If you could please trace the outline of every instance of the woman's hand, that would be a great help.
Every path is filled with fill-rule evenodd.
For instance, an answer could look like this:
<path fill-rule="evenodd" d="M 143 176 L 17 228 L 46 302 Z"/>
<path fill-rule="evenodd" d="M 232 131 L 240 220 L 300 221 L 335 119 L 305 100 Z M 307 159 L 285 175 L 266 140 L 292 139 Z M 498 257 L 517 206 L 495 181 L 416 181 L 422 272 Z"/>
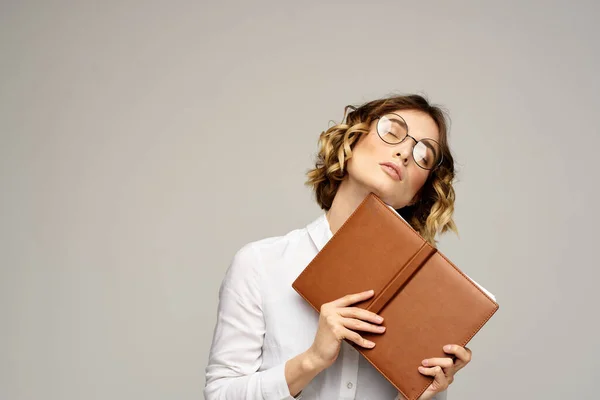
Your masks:
<path fill-rule="evenodd" d="M 454 381 L 454 376 L 459 370 L 463 368 L 471 361 L 472 353 L 470 349 L 453 344 L 455 345 L 446 345 L 443 349 L 446 353 L 455 355 L 456 359 L 450 358 L 433 358 L 423 360 L 422 365 L 418 369 L 422 374 L 434 377 L 434 380 L 421 396 L 418 400 L 427 400 L 432 399 L 435 394 L 447 389 L 450 384 Z"/>
<path fill-rule="evenodd" d="M 379 325 L 384 319 L 372 312 L 356 307 L 350 307 L 351 305 L 368 299 L 373 296 L 373 290 L 366 292 L 351 294 L 322 305 L 320 312 L 317 332 L 313 343 L 308 351 L 313 360 L 320 369 L 324 369 L 332 365 L 338 357 L 342 340 L 347 339 L 365 348 L 373 348 L 376 344 L 363 338 L 357 331 L 380 333 L 385 332 L 385 327 Z"/>

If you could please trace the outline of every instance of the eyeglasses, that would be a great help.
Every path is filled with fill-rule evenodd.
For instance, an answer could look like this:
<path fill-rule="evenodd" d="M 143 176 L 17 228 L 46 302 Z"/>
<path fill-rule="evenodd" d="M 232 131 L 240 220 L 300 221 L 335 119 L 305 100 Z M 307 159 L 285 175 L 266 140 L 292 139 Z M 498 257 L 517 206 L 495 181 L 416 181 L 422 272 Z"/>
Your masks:
<path fill-rule="evenodd" d="M 417 141 L 416 139 L 408 134 L 408 126 L 405 120 L 397 114 L 393 113 L 389 113 L 375 119 L 378 119 L 376 127 L 378 135 L 384 142 L 393 145 L 402 143 L 407 137 L 413 140 L 415 144 L 412 149 L 412 156 L 416 164 L 420 167 L 427 170 L 432 170 L 440 165 L 443 157 L 439 143 L 433 139 L 425 138 Z"/>

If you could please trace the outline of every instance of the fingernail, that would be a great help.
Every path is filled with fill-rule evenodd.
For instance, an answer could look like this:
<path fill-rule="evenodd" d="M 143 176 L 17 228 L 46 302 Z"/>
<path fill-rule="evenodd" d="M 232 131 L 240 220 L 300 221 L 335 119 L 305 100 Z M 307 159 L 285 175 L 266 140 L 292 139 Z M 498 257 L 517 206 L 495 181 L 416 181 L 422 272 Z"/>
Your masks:
<path fill-rule="evenodd" d="M 372 289 L 368 291 L 369 294 L 373 294 L 374 293 L 374 289 L 373 291 Z"/>
<path fill-rule="evenodd" d="M 418 369 L 419 371 L 424 372 L 425 370 L 425 368 L 421 366 L 419 366 Z"/>
<path fill-rule="evenodd" d="M 366 345 L 370 347 L 374 347 L 375 345 L 375 343 L 371 341 L 367 340 L 366 341 Z"/>
<path fill-rule="evenodd" d="M 447 345 L 442 348 L 446 351 L 450 351 L 452 347 L 451 345 Z"/>
<path fill-rule="evenodd" d="M 380 316 L 377 316 L 376 319 L 377 322 L 382 322 L 383 320 L 384 319 Z"/>
<path fill-rule="evenodd" d="M 428 364 L 428 360 L 423 360 L 422 363 L 423 365 L 427 366 Z"/>

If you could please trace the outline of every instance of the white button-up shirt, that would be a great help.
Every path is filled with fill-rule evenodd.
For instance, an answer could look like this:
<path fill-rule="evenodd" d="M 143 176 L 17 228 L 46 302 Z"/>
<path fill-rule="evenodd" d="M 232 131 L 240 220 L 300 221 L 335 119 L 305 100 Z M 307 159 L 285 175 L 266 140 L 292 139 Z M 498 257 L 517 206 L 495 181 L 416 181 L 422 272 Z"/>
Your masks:
<path fill-rule="evenodd" d="M 284 374 L 284 366 L 288 360 L 305 351 L 312 345 L 318 326 L 319 315 L 291 286 L 293 282 L 333 235 L 324 213 L 304 228 L 294 230 L 283 236 L 264 239 L 247 244 L 236 253 L 220 287 L 217 319 L 206 372 L 206 383 L 204 394 L 206 400 L 221 399 L 237 400 L 246 399 L 292 399 Z M 343 340 L 340 354 L 334 364 L 316 376 L 296 398 L 329 400 L 336 399 L 392 400 L 404 397 L 355 349 Z M 437 394 L 435 400 L 446 400 L 445 391 Z"/>

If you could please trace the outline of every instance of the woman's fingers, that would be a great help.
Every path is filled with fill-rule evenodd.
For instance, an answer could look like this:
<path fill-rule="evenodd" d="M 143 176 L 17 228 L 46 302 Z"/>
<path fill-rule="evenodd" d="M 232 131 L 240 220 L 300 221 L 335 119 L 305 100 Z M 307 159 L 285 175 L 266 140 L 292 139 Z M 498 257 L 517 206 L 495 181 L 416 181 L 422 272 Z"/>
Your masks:
<path fill-rule="evenodd" d="M 422 361 L 422 365 L 428 367 L 432 367 L 439 366 L 443 368 L 448 368 L 453 367 L 454 363 L 453 359 L 449 358 L 430 358 Z"/>
<path fill-rule="evenodd" d="M 353 342 L 362 347 L 369 348 L 373 348 L 375 345 L 375 343 L 364 338 L 359 334 L 349 329 L 345 328 L 343 328 L 342 337 L 343 339 L 347 339 Z"/>
<path fill-rule="evenodd" d="M 358 307 L 345 307 L 338 310 L 339 313 L 342 317 L 359 319 L 364 321 L 368 321 L 374 323 L 379 324 L 383 322 L 383 318 L 380 316 L 370 311 L 365 310 Z"/>
<path fill-rule="evenodd" d="M 383 321 L 383 318 L 372 312 L 356 307 L 350 307 L 351 305 L 371 298 L 374 293 L 373 289 L 365 292 L 350 294 L 328 303 L 323 304 L 321 308 L 321 316 L 331 331 L 339 340 L 346 339 L 353 342 L 362 347 L 371 348 L 375 346 L 375 343 L 364 338 L 360 334 L 354 331 L 361 331 L 375 333 L 384 333 L 385 327 L 377 325 Z"/>
<path fill-rule="evenodd" d="M 342 307 L 346 307 L 353 304 L 366 300 L 373 296 L 374 292 L 373 290 L 369 290 L 364 292 L 352 294 L 347 295 L 342 297 L 327 304 L 337 308 Z"/>
<path fill-rule="evenodd" d="M 382 317 L 374 313 L 358 307 L 350 307 L 350 305 L 366 300 L 372 297 L 374 292 L 371 290 L 363 292 L 347 295 L 328 303 L 322 305 L 321 309 L 321 313 L 325 312 L 327 314 L 334 312 L 346 318 L 353 318 L 371 322 L 374 323 L 379 324 L 384 321 Z"/>
<path fill-rule="evenodd" d="M 457 357 L 454 363 L 457 371 L 465 366 L 471 361 L 472 355 L 471 350 L 466 347 L 463 347 L 459 345 L 454 344 L 450 344 L 443 347 L 444 353 L 453 354 Z"/>
<path fill-rule="evenodd" d="M 444 373 L 443 369 L 439 366 L 428 368 L 420 366 L 418 369 L 421 374 L 434 377 L 434 381 L 431 385 L 433 390 L 437 392 L 447 389 L 450 383 L 449 383 L 448 379 Z"/>
<path fill-rule="evenodd" d="M 418 369 L 422 374 L 435 377 L 437 381 L 437 379 L 441 379 L 443 376 L 445 379 L 445 375 L 442 368 L 439 366 L 432 367 L 428 368 L 427 367 L 419 366 Z"/>
<path fill-rule="evenodd" d="M 352 318 L 342 318 L 342 323 L 345 327 L 354 331 L 359 331 L 377 333 L 382 333 L 385 331 L 385 327 L 380 325 L 374 325 L 358 319 Z"/>

